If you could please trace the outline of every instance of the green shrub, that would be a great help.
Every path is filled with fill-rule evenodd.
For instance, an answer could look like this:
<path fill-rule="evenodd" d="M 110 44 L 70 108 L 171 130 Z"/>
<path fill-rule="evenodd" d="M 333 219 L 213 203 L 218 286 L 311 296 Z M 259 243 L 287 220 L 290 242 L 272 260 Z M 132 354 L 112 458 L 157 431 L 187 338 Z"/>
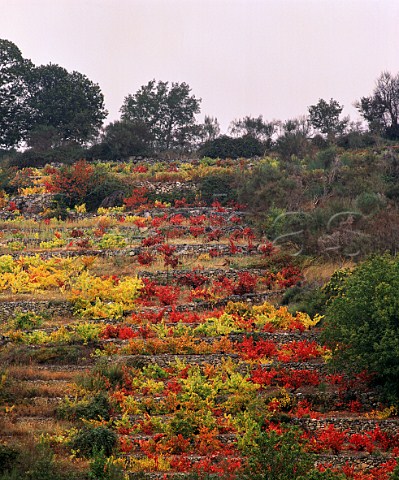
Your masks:
<path fill-rule="evenodd" d="M 364 192 L 359 195 L 356 199 L 356 206 L 362 213 L 366 215 L 374 213 L 382 207 L 382 202 L 378 195 L 372 192 Z"/>
<path fill-rule="evenodd" d="M 42 443 L 37 447 L 34 458 L 34 463 L 31 469 L 26 472 L 26 480 L 61 480 L 61 475 L 58 475 L 56 471 L 54 459 L 54 455 L 49 446 L 43 443 Z"/>
<path fill-rule="evenodd" d="M 18 450 L 14 448 L 4 444 L 0 444 L 0 474 L 4 474 L 3 473 L 12 469 L 19 454 Z"/>
<path fill-rule="evenodd" d="M 118 465 L 113 464 L 111 459 L 107 458 L 103 450 L 98 451 L 96 449 L 93 453 L 93 457 L 90 463 L 90 470 L 88 476 L 89 480 L 123 480 L 126 478 L 124 474 L 123 469 Z"/>
<path fill-rule="evenodd" d="M 82 429 L 74 436 L 70 442 L 70 448 L 76 451 L 78 456 L 88 457 L 92 457 L 96 451 L 98 452 L 102 450 L 106 456 L 110 456 L 117 443 L 117 434 L 105 426 L 101 426 L 92 428 L 86 427 Z"/>
<path fill-rule="evenodd" d="M 325 169 L 329 169 L 333 164 L 338 152 L 337 151 L 336 147 L 329 147 L 329 148 L 322 150 L 318 153 L 316 157 L 318 162 L 321 167 Z"/>
<path fill-rule="evenodd" d="M 62 470 L 60 466 L 55 461 L 53 452 L 46 442 L 42 441 L 37 445 L 27 450 L 16 451 L 7 447 L 8 449 L 0 448 L 0 464 L 2 464 L 2 468 L 0 468 L 0 480 L 84 480 L 84 477 L 75 472 Z"/>
<path fill-rule="evenodd" d="M 300 441 L 300 432 L 292 428 L 280 435 L 276 431 L 262 432 L 257 439 L 255 447 L 251 446 L 249 453 L 247 466 L 240 477 L 241 479 L 256 480 L 289 480 L 294 479 L 307 478 L 307 474 L 312 470 L 314 463 L 313 455 L 307 453 Z"/>
<path fill-rule="evenodd" d="M 325 293 L 321 287 L 303 287 L 299 285 L 295 285 L 287 290 L 284 294 L 281 303 L 289 306 L 289 310 L 294 314 L 297 312 L 306 312 L 310 317 L 314 317 L 317 314 L 324 315 L 327 298 Z"/>
<path fill-rule="evenodd" d="M 216 139 L 206 142 L 199 151 L 200 156 L 204 157 L 217 158 L 223 159 L 228 158 L 234 159 L 241 158 L 251 158 L 264 155 L 265 148 L 261 141 L 249 135 L 237 138 L 233 138 L 226 135 L 222 135 Z"/>
<path fill-rule="evenodd" d="M 201 180 L 199 184 L 199 191 L 200 191 L 202 200 L 209 204 L 215 201 L 218 201 L 223 204 L 230 200 L 234 200 L 235 198 L 233 186 L 235 181 L 235 177 L 230 174 L 221 174 L 208 175 Z"/>
<path fill-rule="evenodd" d="M 181 435 L 186 438 L 191 438 L 198 431 L 198 427 L 197 423 L 193 417 L 194 416 L 186 415 L 183 413 L 177 413 L 171 421 L 169 425 L 171 432 L 175 435 Z"/>
<path fill-rule="evenodd" d="M 83 419 L 87 420 L 94 419 L 98 420 L 101 418 L 105 420 L 109 420 L 110 416 L 109 414 L 110 406 L 108 399 L 104 393 L 99 393 L 93 397 L 76 403 L 72 403 L 68 400 L 59 406 L 57 412 L 59 417 L 70 420 L 79 419 Z"/>
<path fill-rule="evenodd" d="M 329 295 L 330 301 L 326 309 L 324 339 L 333 348 L 333 364 L 344 369 L 358 371 L 366 370 L 371 373 L 375 374 L 375 382 L 380 386 L 385 397 L 390 401 L 399 401 L 399 297 L 397 293 L 399 288 L 399 259 L 388 255 L 374 256 L 357 267 L 349 274 L 343 275 L 341 279 L 336 278 L 336 285 L 330 285 L 326 291 Z"/>
<path fill-rule="evenodd" d="M 329 469 L 326 470 L 322 472 L 316 469 L 313 469 L 304 476 L 300 477 L 299 480 L 344 480 L 347 478 L 345 475 L 334 472 Z"/>
<path fill-rule="evenodd" d="M 393 470 L 391 477 L 390 475 L 389 480 L 399 480 L 399 465 L 395 467 L 394 472 Z"/>
<path fill-rule="evenodd" d="M 20 311 L 15 313 L 15 316 L 12 322 L 12 325 L 15 329 L 26 330 L 32 329 L 40 327 L 43 322 L 43 316 L 31 311 L 25 312 Z"/>

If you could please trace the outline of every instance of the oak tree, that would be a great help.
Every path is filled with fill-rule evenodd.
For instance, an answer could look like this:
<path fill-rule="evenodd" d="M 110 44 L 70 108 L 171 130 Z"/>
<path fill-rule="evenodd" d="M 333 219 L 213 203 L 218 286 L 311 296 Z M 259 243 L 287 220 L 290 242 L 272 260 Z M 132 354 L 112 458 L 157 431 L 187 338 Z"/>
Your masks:
<path fill-rule="evenodd" d="M 23 139 L 28 127 L 29 113 L 26 108 L 26 102 L 28 95 L 28 88 L 26 80 L 28 74 L 33 64 L 28 60 L 24 59 L 18 47 L 10 41 L 0 39 L 0 147 L 7 149 L 17 146 Z"/>
<path fill-rule="evenodd" d="M 151 80 L 148 84 L 141 87 L 136 93 L 125 98 L 121 110 L 123 120 L 135 122 L 139 121 L 145 124 L 153 137 L 153 145 L 155 150 L 162 151 L 173 149 L 180 149 L 186 145 L 192 137 L 198 134 L 195 115 L 199 113 L 201 100 L 190 94 L 191 90 L 187 83 L 173 83 Z"/>

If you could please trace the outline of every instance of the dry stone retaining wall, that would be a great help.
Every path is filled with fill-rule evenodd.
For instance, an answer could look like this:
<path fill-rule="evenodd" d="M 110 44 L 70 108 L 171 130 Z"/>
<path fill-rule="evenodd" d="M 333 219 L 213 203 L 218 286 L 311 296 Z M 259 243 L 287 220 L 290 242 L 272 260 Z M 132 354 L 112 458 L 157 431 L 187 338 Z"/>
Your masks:
<path fill-rule="evenodd" d="M 64 301 L 60 302 L 50 301 L 17 301 L 13 302 L 0 302 L 0 321 L 6 321 L 9 319 L 14 317 L 17 312 L 33 312 L 37 314 L 41 314 L 45 313 L 54 316 L 66 316 L 72 314 L 72 305 L 68 302 Z"/>

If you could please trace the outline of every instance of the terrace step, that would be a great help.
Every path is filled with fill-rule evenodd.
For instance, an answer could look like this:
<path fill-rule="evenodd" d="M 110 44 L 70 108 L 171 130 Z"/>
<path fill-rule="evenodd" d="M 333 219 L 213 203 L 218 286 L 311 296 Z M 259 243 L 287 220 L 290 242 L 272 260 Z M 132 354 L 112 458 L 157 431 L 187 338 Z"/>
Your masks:
<path fill-rule="evenodd" d="M 366 472 L 373 468 L 377 468 L 389 460 L 389 456 L 378 454 L 378 455 L 354 452 L 342 452 L 338 455 L 326 454 L 320 454 L 316 456 L 315 466 L 320 465 L 327 465 L 333 468 L 342 467 L 346 465 L 352 466 L 356 469 L 366 471 Z M 144 473 L 128 472 L 130 480 L 143 479 L 151 480 L 169 478 L 177 479 L 189 477 L 189 474 L 170 471 L 161 471 L 157 472 L 148 472 Z M 186 458 L 193 462 L 199 462 L 205 458 L 205 457 L 198 455 L 187 455 Z M 129 455 L 125 458 L 139 459 L 143 457 L 133 455 Z M 222 457 L 218 460 L 223 460 L 226 458 L 232 459 L 237 459 L 237 457 Z M 178 454 L 173 456 L 178 459 Z"/>
<path fill-rule="evenodd" d="M 90 356 L 93 352 L 93 346 L 78 344 L 52 344 L 38 345 L 12 344 L 10 343 L 4 347 L 4 354 L 1 358 L 5 365 L 14 367 L 28 364 L 35 367 L 40 365 L 44 368 L 49 365 L 53 365 L 61 368 L 66 365 L 71 369 L 70 362 L 75 362 L 72 366 L 72 370 L 78 366 L 84 369 L 86 369 L 94 364 L 95 360 Z"/>
<path fill-rule="evenodd" d="M 384 420 L 360 417 L 355 418 L 338 416 L 334 417 L 313 419 L 305 418 L 292 418 L 291 423 L 299 426 L 305 430 L 311 432 L 322 429 L 331 425 L 333 425 L 340 430 L 345 431 L 349 434 L 360 433 L 375 429 L 377 426 L 384 432 L 396 435 L 399 430 L 399 418 L 393 418 Z"/>
<path fill-rule="evenodd" d="M 374 429 L 378 426 L 383 432 L 394 435 L 398 434 L 399 426 L 399 417 L 382 420 L 362 417 L 352 417 L 339 415 L 335 417 L 332 416 L 328 417 L 314 419 L 308 418 L 298 418 L 292 417 L 286 420 L 288 424 L 298 426 L 308 432 L 314 432 L 333 424 L 339 431 L 345 431 L 350 435 L 354 433 L 363 433 Z M 156 419 L 164 423 L 174 418 L 174 414 L 165 414 L 163 415 L 151 415 L 151 418 Z M 222 441 L 231 441 L 236 439 L 236 434 L 221 434 L 216 437 Z M 129 415 L 130 422 L 134 423 L 143 419 L 143 414 L 137 415 Z M 154 435 L 127 435 L 132 439 L 150 439 Z M 113 419 L 121 418 L 121 416 L 117 416 Z M 162 397 L 154 397 L 154 399 L 159 399 Z"/>
<path fill-rule="evenodd" d="M 278 345 L 283 345 L 295 341 L 301 341 L 305 340 L 318 342 L 319 338 L 319 334 L 313 330 L 301 332 L 282 331 L 272 332 L 243 332 L 231 333 L 224 335 L 213 336 L 199 335 L 191 337 L 194 339 L 203 341 L 210 344 L 227 337 L 230 341 L 239 343 L 248 338 L 254 338 L 255 341 L 262 340 L 267 340 L 275 342 Z M 131 341 L 134 341 L 137 338 L 126 339 L 109 338 L 101 341 L 105 343 L 113 343 L 119 345 L 127 344 Z M 202 324 L 200 323 L 188 323 L 183 325 L 190 329 L 194 329 Z M 165 323 L 165 328 L 172 328 L 176 326 L 176 323 Z M 139 331 L 139 328 L 135 325 L 127 325 L 134 331 Z M 138 336 L 137 340 L 142 340 Z"/>
<path fill-rule="evenodd" d="M 63 388 L 61 387 L 67 388 L 71 386 L 72 384 L 71 380 L 57 379 L 46 380 L 40 379 L 31 379 L 20 382 L 21 387 L 34 390 L 38 392 L 42 390 L 46 391 L 46 388 L 50 389 L 55 387 L 56 388 Z M 39 397 L 44 395 L 36 395 Z M 50 396 L 52 395 L 47 395 Z"/>
<path fill-rule="evenodd" d="M 271 291 L 270 290 L 260 293 L 251 293 L 240 295 L 232 295 L 213 301 L 202 301 L 180 304 L 173 306 L 151 307 L 141 307 L 140 312 L 156 312 L 158 313 L 162 311 L 169 312 L 173 310 L 180 312 L 187 311 L 196 311 L 213 310 L 225 306 L 230 302 L 246 302 L 250 305 L 258 305 L 277 297 L 284 293 L 284 290 L 275 290 Z M 133 313 L 133 311 L 126 312 L 126 315 Z"/>
<path fill-rule="evenodd" d="M 158 366 L 165 367 L 171 363 L 180 362 L 184 362 L 187 364 L 193 364 L 202 365 L 206 363 L 211 363 L 219 366 L 225 360 L 229 358 L 233 360 L 239 360 L 239 354 L 206 354 L 202 355 L 186 354 L 160 354 L 158 355 L 114 355 L 108 359 L 113 363 L 122 363 L 131 367 L 140 368 L 156 363 Z"/>
<path fill-rule="evenodd" d="M 117 257 L 128 256 L 130 257 L 138 255 L 142 250 L 141 246 L 117 249 L 81 249 L 77 250 L 69 249 L 61 249 L 34 251 L 12 252 L 6 252 L 16 259 L 21 256 L 30 257 L 38 254 L 45 259 L 54 257 L 69 258 L 84 256 Z M 258 254 L 256 247 L 250 248 L 246 245 L 237 245 L 238 250 L 236 253 L 232 253 L 229 245 L 214 243 L 216 244 L 209 243 L 205 244 L 175 244 L 176 247 L 175 254 L 179 256 L 210 253 L 209 252 L 217 249 L 219 256 L 253 255 Z"/>
<path fill-rule="evenodd" d="M 9 374 L 15 379 L 19 381 L 25 381 L 44 380 L 49 382 L 57 380 L 67 381 L 71 382 L 77 374 L 83 371 L 88 371 L 87 367 L 82 366 L 70 365 L 61 366 L 57 365 L 37 365 L 30 367 L 13 367 L 9 370 Z"/>
<path fill-rule="evenodd" d="M 68 422 L 56 420 L 54 417 L 36 416 L 22 416 L 24 417 L 8 418 L 4 420 L 0 418 L 0 421 L 2 425 L 0 432 L 0 439 L 4 439 L 29 438 L 31 439 L 36 438 L 42 434 L 53 434 L 57 431 L 61 431 L 71 426 Z"/>

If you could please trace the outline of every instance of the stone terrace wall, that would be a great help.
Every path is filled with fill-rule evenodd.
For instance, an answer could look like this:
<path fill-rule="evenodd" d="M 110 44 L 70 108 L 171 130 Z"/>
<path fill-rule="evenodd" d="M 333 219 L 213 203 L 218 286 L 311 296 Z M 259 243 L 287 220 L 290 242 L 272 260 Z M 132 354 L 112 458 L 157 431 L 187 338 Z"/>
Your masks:
<path fill-rule="evenodd" d="M 37 314 L 48 314 L 52 316 L 67 316 L 72 314 L 72 306 L 69 302 L 63 301 L 58 302 L 54 301 L 17 301 L 13 302 L 0 302 L 0 321 L 6 321 L 9 319 L 14 317 L 17 312 L 33 312 Z"/>

